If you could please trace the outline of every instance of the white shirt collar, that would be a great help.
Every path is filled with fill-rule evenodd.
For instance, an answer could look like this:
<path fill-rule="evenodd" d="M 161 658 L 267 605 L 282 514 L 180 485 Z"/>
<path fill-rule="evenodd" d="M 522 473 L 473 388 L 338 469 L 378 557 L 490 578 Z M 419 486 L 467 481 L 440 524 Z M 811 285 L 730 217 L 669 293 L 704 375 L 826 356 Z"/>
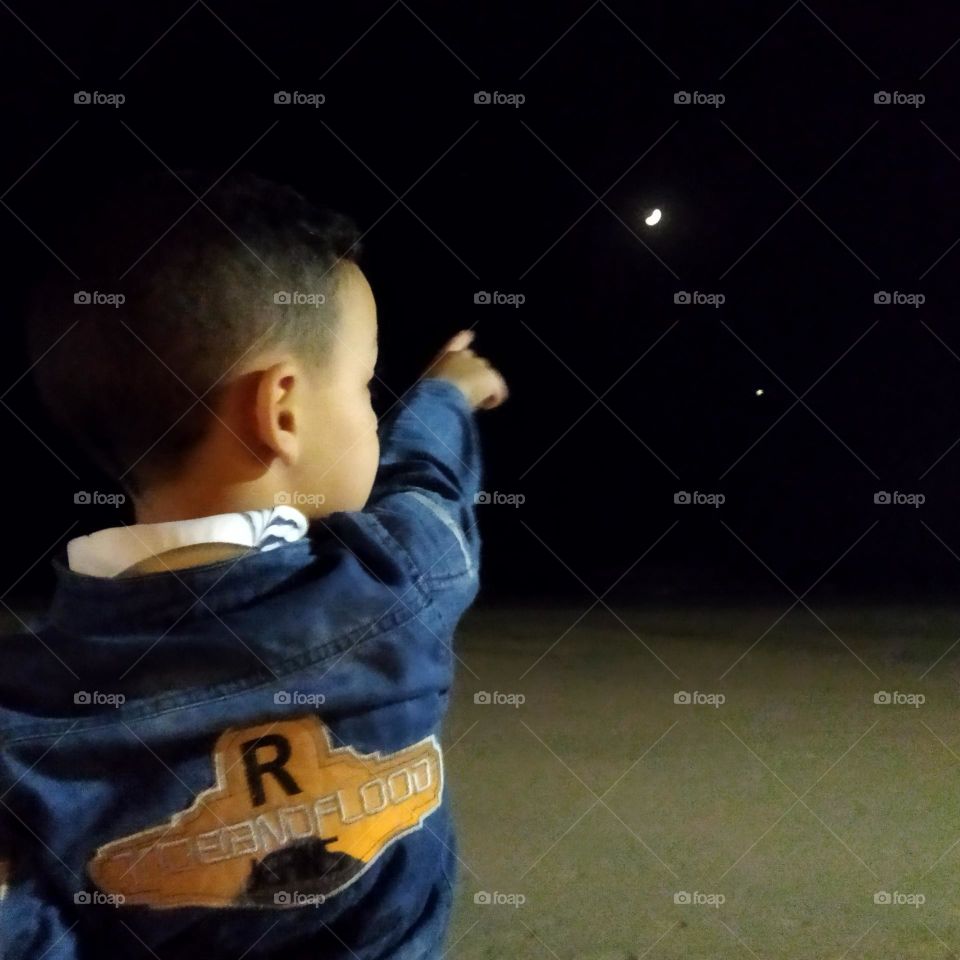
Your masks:
<path fill-rule="evenodd" d="M 287 504 L 270 508 L 158 523 L 143 523 L 103 529 L 92 534 L 70 540 L 67 545 L 68 568 L 78 573 L 103 577 L 113 577 L 149 557 L 175 548 L 202 543 L 228 543 L 266 551 L 300 539 L 307 534 L 308 521 L 303 513 Z"/>

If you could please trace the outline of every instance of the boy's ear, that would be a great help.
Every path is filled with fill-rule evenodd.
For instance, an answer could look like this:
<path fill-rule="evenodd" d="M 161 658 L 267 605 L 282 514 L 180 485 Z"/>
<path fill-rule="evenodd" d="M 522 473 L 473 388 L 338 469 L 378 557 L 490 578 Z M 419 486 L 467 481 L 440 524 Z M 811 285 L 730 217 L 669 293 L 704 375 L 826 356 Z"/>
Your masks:
<path fill-rule="evenodd" d="M 302 371 L 293 361 L 281 361 L 264 370 L 260 376 L 255 398 L 257 435 L 259 440 L 287 466 L 294 464 L 299 457 L 301 445 L 299 414 L 299 405 L 302 392 Z"/>

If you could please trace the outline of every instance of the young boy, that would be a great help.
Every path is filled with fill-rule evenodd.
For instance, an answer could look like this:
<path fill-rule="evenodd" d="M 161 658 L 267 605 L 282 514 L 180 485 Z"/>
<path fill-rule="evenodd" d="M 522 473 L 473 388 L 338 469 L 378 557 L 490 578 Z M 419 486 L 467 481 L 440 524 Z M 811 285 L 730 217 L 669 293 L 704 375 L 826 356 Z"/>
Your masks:
<path fill-rule="evenodd" d="M 54 561 L 57 587 L 45 625 L 0 643 L 0 956 L 7 960 L 98 958 L 294 958 L 423 960 L 441 957 L 458 861 L 439 735 L 453 677 L 453 629 L 478 592 L 479 547 L 474 502 L 482 477 L 474 410 L 497 407 L 508 395 L 502 376 L 471 349 L 471 331 L 456 334 L 378 425 L 369 394 L 377 358 L 377 314 L 371 288 L 355 261 L 360 239 L 347 219 L 312 208 L 296 191 L 244 175 L 217 184 L 196 203 L 174 178 L 120 194 L 85 230 L 84 290 L 49 283 L 31 313 L 29 333 L 39 391 L 56 420 L 131 495 L 136 522 L 73 539 Z"/>

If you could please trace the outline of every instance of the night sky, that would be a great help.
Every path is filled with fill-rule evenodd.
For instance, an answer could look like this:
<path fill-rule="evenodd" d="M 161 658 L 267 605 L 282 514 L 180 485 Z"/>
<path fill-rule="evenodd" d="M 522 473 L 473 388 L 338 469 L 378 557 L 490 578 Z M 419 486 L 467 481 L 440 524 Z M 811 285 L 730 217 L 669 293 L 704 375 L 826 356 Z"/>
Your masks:
<path fill-rule="evenodd" d="M 599 594 L 638 601 L 709 596 L 877 596 L 951 595 L 960 578 L 960 336 L 957 271 L 960 260 L 960 9 L 924 10 L 891 3 L 828 5 L 664 3 L 446 4 L 433 2 L 332 5 L 240 2 L 60 5 L 11 1 L 0 6 L 1 240 L 5 256 L 1 429 L 7 458 L 7 543 L 47 553 L 27 572 L 20 550 L 4 550 L 3 579 L 11 596 L 41 595 L 50 587 L 49 554 L 69 537 L 132 519 L 128 512 L 74 506 L 74 491 L 112 489 L 47 421 L 31 387 L 20 330 L 25 291 L 59 256 L 56 237 L 82 199 L 132 173 L 170 168 L 243 169 L 294 185 L 312 199 L 350 213 L 366 232 L 362 264 L 378 296 L 385 409 L 457 328 L 476 327 L 476 348 L 502 370 L 512 390 L 506 406 L 480 416 L 490 491 L 522 495 L 523 504 L 480 507 L 488 596 L 551 594 L 587 602 Z M 323 105 L 273 103 L 277 91 L 324 95 Z M 73 103 L 78 91 L 124 95 L 123 105 Z M 674 503 L 681 492 L 723 495 L 723 504 Z M 500 293 L 513 303 L 475 303 L 479 292 Z M 664 212 L 655 228 L 642 221 L 652 206 Z"/>

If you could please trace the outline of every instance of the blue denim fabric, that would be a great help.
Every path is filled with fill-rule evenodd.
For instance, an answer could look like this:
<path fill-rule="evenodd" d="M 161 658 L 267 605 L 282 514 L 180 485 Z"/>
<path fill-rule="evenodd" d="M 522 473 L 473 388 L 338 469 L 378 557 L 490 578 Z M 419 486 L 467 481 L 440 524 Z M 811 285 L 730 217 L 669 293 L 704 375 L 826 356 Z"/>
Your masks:
<path fill-rule="evenodd" d="M 158 906 L 93 902 L 98 891 L 86 868 L 102 845 L 166 823 L 216 784 L 211 751 L 223 731 L 313 715 L 329 730 L 331 746 L 349 746 L 360 754 L 391 754 L 439 733 L 453 677 L 452 638 L 458 620 L 477 595 L 480 545 L 474 503 L 481 481 L 481 455 L 474 414 L 460 389 L 445 380 L 419 380 L 381 424 L 381 462 L 372 497 L 361 512 L 339 512 L 311 524 L 307 538 L 271 551 L 182 570 L 118 579 L 88 577 L 68 570 L 62 552 L 55 560 L 57 586 L 48 616 L 39 631 L 0 638 L 0 853 L 13 859 L 12 885 L 0 906 L 0 956 L 5 960 L 74 960 L 93 958 L 316 958 L 331 960 L 431 960 L 441 956 L 457 873 L 457 848 L 447 793 L 417 827 L 389 841 L 358 876 L 322 902 L 305 906 Z M 78 691 L 98 695 L 88 704 L 74 703 Z M 322 704 L 302 705 L 310 694 L 323 694 Z M 118 693 L 126 699 L 120 706 L 103 700 Z M 292 690 L 300 701 L 283 702 Z"/>

